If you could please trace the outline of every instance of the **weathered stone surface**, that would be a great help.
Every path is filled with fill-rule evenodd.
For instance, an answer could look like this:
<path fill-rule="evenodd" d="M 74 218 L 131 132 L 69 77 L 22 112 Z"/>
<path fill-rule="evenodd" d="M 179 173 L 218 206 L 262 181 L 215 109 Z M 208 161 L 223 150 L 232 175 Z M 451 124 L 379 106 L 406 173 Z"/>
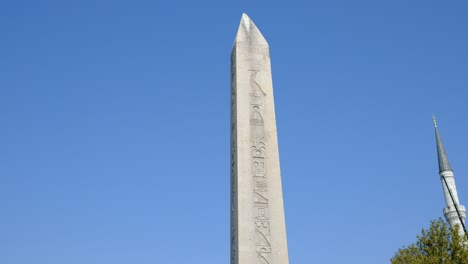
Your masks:
<path fill-rule="evenodd" d="M 288 255 L 280 170 L 271 71 L 269 49 L 268 44 L 253 22 L 247 15 L 243 13 L 231 56 L 231 264 L 288 264 Z"/>

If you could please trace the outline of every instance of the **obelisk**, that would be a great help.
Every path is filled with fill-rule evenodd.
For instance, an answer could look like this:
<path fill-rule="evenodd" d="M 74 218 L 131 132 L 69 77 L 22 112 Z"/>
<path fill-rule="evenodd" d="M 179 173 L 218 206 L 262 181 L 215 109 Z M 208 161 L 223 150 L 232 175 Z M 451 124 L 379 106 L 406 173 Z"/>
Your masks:
<path fill-rule="evenodd" d="M 269 45 L 253 22 L 247 15 L 243 14 L 238 30 L 231 56 L 231 264 L 288 264 L 288 255 L 279 159 L 276 123 L 269 50 Z"/>

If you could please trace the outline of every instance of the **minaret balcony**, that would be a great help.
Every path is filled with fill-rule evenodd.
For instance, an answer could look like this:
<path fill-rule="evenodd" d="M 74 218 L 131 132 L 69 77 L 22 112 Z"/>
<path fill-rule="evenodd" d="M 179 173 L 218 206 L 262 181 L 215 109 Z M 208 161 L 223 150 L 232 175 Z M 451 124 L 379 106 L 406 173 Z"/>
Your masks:
<path fill-rule="evenodd" d="M 452 205 L 445 208 L 443 210 L 444 215 L 450 215 L 449 217 L 451 218 L 453 214 L 453 217 L 458 217 L 455 206 Z M 461 205 L 458 205 L 458 208 L 461 215 L 464 219 L 466 216 L 466 211 L 465 206 Z"/>

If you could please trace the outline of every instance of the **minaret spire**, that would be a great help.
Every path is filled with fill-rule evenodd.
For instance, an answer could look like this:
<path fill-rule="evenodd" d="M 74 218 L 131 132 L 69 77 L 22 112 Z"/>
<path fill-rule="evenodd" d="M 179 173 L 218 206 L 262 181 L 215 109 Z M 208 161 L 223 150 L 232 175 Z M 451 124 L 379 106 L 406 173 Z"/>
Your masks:
<path fill-rule="evenodd" d="M 465 236 L 465 228 L 466 210 L 464 206 L 460 204 L 455 183 L 454 174 L 447 157 L 439 132 L 436 120 L 434 115 L 433 117 L 433 121 L 435 129 L 436 142 L 438 159 L 439 167 L 439 173 L 442 185 L 445 198 L 446 206 L 443 210 L 446 219 L 452 227 L 458 226 L 460 235 Z"/>
<path fill-rule="evenodd" d="M 441 172 L 447 170 L 452 170 L 442 142 L 437 125 L 436 119 L 434 115 L 433 116 L 433 121 L 435 129 L 436 142 L 438 159 L 439 167 L 439 172 Z"/>

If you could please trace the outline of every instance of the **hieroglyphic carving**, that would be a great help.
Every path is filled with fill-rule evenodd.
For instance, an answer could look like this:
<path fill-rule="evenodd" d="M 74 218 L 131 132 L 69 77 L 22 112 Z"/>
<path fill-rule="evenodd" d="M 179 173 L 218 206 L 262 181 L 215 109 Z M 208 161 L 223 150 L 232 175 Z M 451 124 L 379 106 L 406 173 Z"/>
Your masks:
<path fill-rule="evenodd" d="M 239 264 L 238 217 L 238 186 L 237 169 L 238 165 L 237 132 L 237 96 L 243 100 L 244 92 L 248 93 L 250 132 L 250 166 L 252 185 L 252 209 L 254 210 L 252 221 L 254 231 L 252 239 L 255 245 L 256 260 L 258 264 L 272 264 L 271 232 L 269 204 L 270 197 L 268 192 L 269 186 L 266 161 L 267 139 L 265 131 L 265 104 L 266 90 L 262 89 L 262 78 L 266 74 L 270 74 L 268 48 L 263 45 L 258 45 L 251 43 L 235 43 L 231 58 L 231 169 L 231 264 Z M 237 87 L 238 71 L 242 75 L 240 79 L 241 83 L 247 82 L 248 87 Z M 247 80 L 243 79 L 244 74 L 246 74 Z M 238 109 L 243 109 L 243 105 Z M 241 61 L 240 65 L 236 64 Z M 243 89 L 248 88 L 248 91 Z"/>
<path fill-rule="evenodd" d="M 266 264 L 270 264 L 271 252 L 271 242 L 268 189 L 268 178 L 266 162 L 266 148 L 263 113 L 263 109 L 264 105 L 263 101 L 266 94 L 257 81 L 260 70 L 250 70 L 250 118 L 251 155 L 251 167 L 253 182 L 253 200 L 255 232 L 256 236 L 255 240 L 257 259 L 257 263 Z"/>
<path fill-rule="evenodd" d="M 246 43 L 247 42 L 243 43 L 236 43 L 237 46 L 239 46 L 239 50 L 242 56 L 241 55 L 242 60 L 243 60 L 249 63 L 253 61 L 256 65 L 255 66 L 257 70 L 270 70 L 263 66 L 267 66 L 268 59 L 269 49 L 268 47 L 262 44 Z"/>
<path fill-rule="evenodd" d="M 236 61 L 235 48 L 232 53 L 231 60 L 231 129 L 231 142 L 230 147 L 231 157 L 230 161 L 231 187 L 231 254 L 231 264 L 238 264 L 238 254 L 237 250 L 238 246 L 237 223 L 237 212 L 238 208 L 237 199 L 237 127 L 236 120 L 237 116 L 236 103 Z"/>

